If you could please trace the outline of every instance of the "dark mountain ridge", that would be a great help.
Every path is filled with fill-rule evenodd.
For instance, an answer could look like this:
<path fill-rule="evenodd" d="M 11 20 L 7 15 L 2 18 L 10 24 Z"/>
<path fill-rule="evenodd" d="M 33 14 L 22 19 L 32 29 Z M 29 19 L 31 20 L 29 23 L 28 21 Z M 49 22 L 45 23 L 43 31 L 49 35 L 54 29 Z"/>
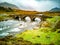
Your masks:
<path fill-rule="evenodd" d="M 1 3 L 0 2 L 0 6 L 3 7 L 7 8 L 18 9 L 18 7 L 16 5 L 5 2 Z"/>
<path fill-rule="evenodd" d="M 53 8 L 49 11 L 52 12 L 60 12 L 60 8 L 56 7 L 54 8 Z"/>

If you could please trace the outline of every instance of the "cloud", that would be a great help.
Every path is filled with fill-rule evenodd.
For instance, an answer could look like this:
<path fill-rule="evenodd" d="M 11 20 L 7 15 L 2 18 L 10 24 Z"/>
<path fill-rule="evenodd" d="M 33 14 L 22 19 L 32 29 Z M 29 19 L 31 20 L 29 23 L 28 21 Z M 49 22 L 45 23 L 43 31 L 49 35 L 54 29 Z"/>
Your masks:
<path fill-rule="evenodd" d="M 27 9 L 36 10 L 34 9 L 38 7 L 38 6 L 37 2 L 34 0 L 20 0 L 19 5 L 20 3 L 20 7 L 23 6 L 21 7 Z"/>
<path fill-rule="evenodd" d="M 19 2 L 21 6 L 19 7 L 23 7 L 23 9 L 33 10 L 40 11 L 44 11 L 52 9 L 50 8 L 58 7 L 58 4 L 53 1 L 49 0 L 43 1 L 45 0 L 20 0 L 20 2 Z"/>
<path fill-rule="evenodd" d="M 29 10 L 42 11 L 50 10 L 52 8 L 56 7 L 60 7 L 60 3 L 59 5 L 60 1 L 59 3 L 60 0 L 3 0 L 5 1 L 0 0 L 0 2 L 7 2 L 17 5 L 20 9 Z"/>

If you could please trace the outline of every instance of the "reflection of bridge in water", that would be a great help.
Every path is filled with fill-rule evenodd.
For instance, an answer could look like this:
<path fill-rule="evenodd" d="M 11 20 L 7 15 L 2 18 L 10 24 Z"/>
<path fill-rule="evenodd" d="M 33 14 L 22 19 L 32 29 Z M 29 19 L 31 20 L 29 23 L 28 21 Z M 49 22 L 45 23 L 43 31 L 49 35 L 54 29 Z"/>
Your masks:
<path fill-rule="evenodd" d="M 30 15 L 23 15 L 19 14 L 21 15 L 11 14 L 13 15 L 9 15 L 15 19 L 20 20 L 18 19 L 25 20 L 25 18 L 29 17 L 33 22 L 36 18 L 43 20 L 45 20 L 47 18 L 52 18 L 48 16 L 46 16 L 42 14 Z"/>

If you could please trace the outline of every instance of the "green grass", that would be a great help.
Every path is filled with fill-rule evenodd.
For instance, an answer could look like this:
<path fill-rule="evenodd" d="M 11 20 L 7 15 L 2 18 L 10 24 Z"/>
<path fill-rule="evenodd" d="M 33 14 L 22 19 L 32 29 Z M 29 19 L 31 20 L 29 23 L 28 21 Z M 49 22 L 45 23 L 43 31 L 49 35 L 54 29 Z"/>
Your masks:
<path fill-rule="evenodd" d="M 23 33 L 17 34 L 15 35 L 16 38 L 14 38 L 10 40 L 10 39 L 7 38 L 7 40 L 12 43 L 14 42 L 16 43 L 17 42 L 18 43 L 19 41 L 16 40 L 20 40 L 20 43 L 19 44 L 24 43 L 25 40 L 25 43 L 27 44 L 28 42 L 26 43 L 26 41 L 32 42 L 33 44 L 42 44 L 42 45 L 45 44 L 45 45 L 49 45 L 50 44 L 60 45 L 60 33 L 58 33 L 60 31 L 60 29 L 55 29 L 55 31 L 53 31 L 54 29 L 53 28 L 57 28 L 55 26 L 60 21 L 60 16 L 57 16 L 52 18 L 51 19 L 49 18 L 46 21 L 51 24 L 50 27 L 42 27 L 36 30 L 26 30 L 25 32 L 22 32 Z M 7 18 L 8 16 L 0 16 L 0 19 L 4 19 Z M 24 41 L 20 40 L 20 38 L 23 38 Z M 10 38 L 10 37 L 9 37 Z M 22 41 L 22 42 L 21 41 Z"/>
<path fill-rule="evenodd" d="M 33 43 L 36 43 L 41 44 L 39 43 L 48 45 L 51 44 L 60 45 L 60 33 L 57 32 L 60 31 L 60 29 L 55 29 L 56 27 L 55 28 L 56 24 L 60 21 L 60 16 L 57 16 L 50 19 L 45 20 L 52 24 L 51 27 L 42 27 L 36 30 L 25 30 L 27 31 L 20 33 L 22 34 L 17 34 L 16 36 L 17 38 L 21 38 L 21 37 L 25 40 L 29 41 Z M 54 30 L 56 31 L 53 31 Z"/>
<path fill-rule="evenodd" d="M 58 43 L 56 42 L 60 40 L 60 35 L 59 37 L 60 33 L 57 33 L 57 31 L 55 32 L 47 31 L 49 32 L 45 32 L 43 31 L 42 33 L 41 29 L 37 29 L 39 30 L 31 30 L 24 32 L 21 34 L 17 34 L 16 37 L 19 38 L 21 37 L 25 40 L 29 41 L 33 43 L 37 43 L 46 44 L 54 43 L 54 44 L 58 45 L 55 43 Z"/>
<path fill-rule="evenodd" d="M 0 21 L 7 20 L 7 19 L 11 19 L 11 16 L 10 18 L 8 14 L 0 14 Z"/>

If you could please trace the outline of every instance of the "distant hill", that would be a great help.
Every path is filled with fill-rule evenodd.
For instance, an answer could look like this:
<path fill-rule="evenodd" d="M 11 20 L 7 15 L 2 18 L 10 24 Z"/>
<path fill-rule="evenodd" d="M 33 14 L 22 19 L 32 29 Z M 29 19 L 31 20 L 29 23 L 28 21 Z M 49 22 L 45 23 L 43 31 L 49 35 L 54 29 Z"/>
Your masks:
<path fill-rule="evenodd" d="M 57 8 L 57 7 L 53 8 L 50 11 L 47 11 L 47 12 L 29 11 L 29 10 L 22 10 L 17 7 L 16 5 L 13 4 L 10 4 L 11 3 L 3 2 L 3 3 L 0 3 L 0 13 L 6 13 L 9 12 L 9 14 L 19 14 L 20 15 L 21 14 L 21 15 L 36 15 L 36 14 L 38 15 L 38 14 L 45 14 L 45 15 L 48 15 L 51 14 L 51 15 L 54 15 L 52 14 L 54 12 L 55 13 L 55 12 L 60 12 L 60 8 Z M 52 12 L 52 13 L 51 13 Z"/>
<path fill-rule="evenodd" d="M 0 4 L 0 11 L 5 12 L 3 11 L 8 12 L 14 11 L 14 9 L 18 9 L 19 8 L 15 5 L 5 2 L 1 3 Z"/>
<path fill-rule="evenodd" d="M 10 8 L 17 9 L 18 7 L 16 5 L 5 2 L 1 3 L 0 4 L 1 7 Z"/>
<path fill-rule="evenodd" d="M 0 6 L 0 12 L 12 12 L 14 10 L 10 8 L 5 8 Z"/>
<path fill-rule="evenodd" d="M 12 12 L 13 11 L 17 13 L 24 14 L 36 14 L 37 12 L 36 11 L 32 11 L 24 10 L 19 9 L 17 6 L 6 2 L 2 2 L 4 3 L 0 3 L 0 12 Z"/>
<path fill-rule="evenodd" d="M 60 8 L 56 7 L 54 8 L 53 8 L 49 11 L 52 12 L 60 12 Z"/>

